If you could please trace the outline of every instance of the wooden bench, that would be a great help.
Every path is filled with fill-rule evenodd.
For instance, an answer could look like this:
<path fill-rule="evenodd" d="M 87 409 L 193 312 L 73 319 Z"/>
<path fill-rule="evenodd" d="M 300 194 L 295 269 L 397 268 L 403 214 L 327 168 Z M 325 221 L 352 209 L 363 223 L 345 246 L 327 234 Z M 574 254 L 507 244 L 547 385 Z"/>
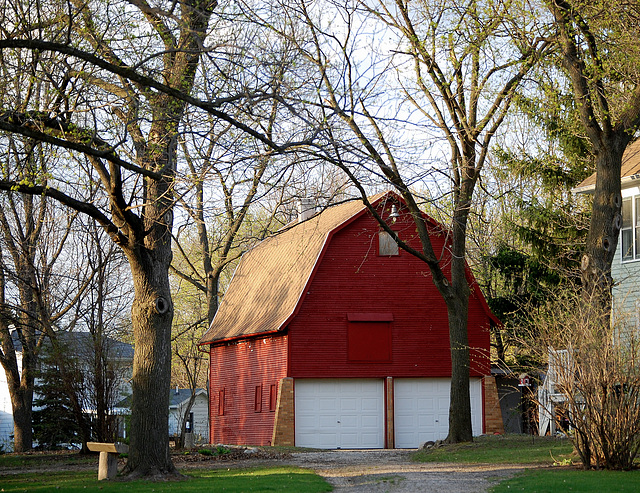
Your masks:
<path fill-rule="evenodd" d="M 98 474 L 98 480 L 111 479 L 115 477 L 117 473 L 117 460 L 119 455 L 123 453 L 128 453 L 128 445 L 120 443 L 87 442 L 87 446 L 90 451 L 100 452 Z"/>

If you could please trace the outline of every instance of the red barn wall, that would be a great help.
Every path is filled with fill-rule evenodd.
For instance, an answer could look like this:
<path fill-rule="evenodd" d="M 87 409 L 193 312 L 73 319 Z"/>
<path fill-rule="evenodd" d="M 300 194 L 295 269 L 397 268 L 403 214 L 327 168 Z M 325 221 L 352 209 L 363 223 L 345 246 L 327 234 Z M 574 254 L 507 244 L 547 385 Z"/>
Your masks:
<path fill-rule="evenodd" d="M 289 326 L 290 350 L 290 366 L 289 375 L 295 378 L 366 377 L 451 377 L 451 366 L 446 305 L 432 282 L 427 265 L 404 251 L 394 257 L 378 256 L 378 225 L 369 214 L 365 214 L 334 235 L 305 294 L 299 311 Z M 348 360 L 348 317 L 350 313 L 392 314 L 391 331 L 391 360 L 382 362 L 354 362 Z M 469 314 L 469 342 L 472 349 L 471 375 L 476 376 L 489 374 L 489 319 L 478 299 L 471 295 Z M 401 238 L 421 250 L 414 224 L 408 218 L 394 225 Z M 444 236 L 433 235 L 432 239 L 436 254 L 443 252 Z"/>
<path fill-rule="evenodd" d="M 270 405 L 271 388 L 286 376 L 287 348 L 287 335 L 275 337 L 257 338 L 210 347 L 210 412 L 211 418 L 210 443 L 261 445 L 270 445 L 273 431 L 275 408 Z M 256 389 L 261 386 L 259 411 L 256 408 Z M 223 403 L 224 410 L 220 408 L 222 392 L 224 394 Z"/>

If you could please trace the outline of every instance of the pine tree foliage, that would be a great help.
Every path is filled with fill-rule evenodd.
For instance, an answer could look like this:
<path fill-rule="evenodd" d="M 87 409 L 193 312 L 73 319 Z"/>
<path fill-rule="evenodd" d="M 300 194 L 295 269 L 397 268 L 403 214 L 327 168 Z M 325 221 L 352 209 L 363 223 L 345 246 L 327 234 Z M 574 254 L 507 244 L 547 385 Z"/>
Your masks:
<path fill-rule="evenodd" d="M 39 372 L 34 403 L 33 421 L 34 437 L 38 444 L 38 448 L 50 450 L 54 450 L 64 446 L 72 445 L 80 448 L 82 444 L 81 427 L 74 412 L 72 400 L 69 395 L 68 378 L 63 377 L 64 373 L 56 362 L 56 358 L 49 352 L 42 359 L 42 366 Z M 77 385 L 82 385 L 81 372 L 73 371 Z M 66 355 L 67 363 L 71 366 L 75 366 L 73 356 Z"/>
<path fill-rule="evenodd" d="M 572 100 L 549 86 L 546 91 L 557 101 L 558 105 L 547 105 L 540 100 L 520 98 L 518 102 L 519 114 L 530 122 L 533 133 L 542 130 L 544 139 L 531 149 L 500 147 L 494 150 L 495 178 L 501 184 L 515 183 L 512 189 L 499 198 L 501 214 L 494 218 L 503 232 L 480 264 L 480 276 L 487 292 L 489 306 L 504 325 L 494 332 L 494 343 L 499 361 L 519 365 L 528 363 L 529 354 L 519 348 L 523 338 L 522 327 L 528 325 L 531 311 L 545 303 L 554 292 L 574 286 L 580 277 L 579 266 L 588 228 L 589 208 L 584 198 L 574 194 L 571 190 L 592 172 L 593 161 L 586 139 L 575 129 L 575 108 Z"/>

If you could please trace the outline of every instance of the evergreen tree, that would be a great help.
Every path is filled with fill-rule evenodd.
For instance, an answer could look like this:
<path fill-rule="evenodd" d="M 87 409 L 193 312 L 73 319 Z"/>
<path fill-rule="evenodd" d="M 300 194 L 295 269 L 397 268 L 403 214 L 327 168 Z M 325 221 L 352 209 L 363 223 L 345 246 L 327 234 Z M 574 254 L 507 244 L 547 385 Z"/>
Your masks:
<path fill-rule="evenodd" d="M 489 306 L 493 312 L 504 324 L 493 333 L 498 360 L 510 364 L 528 364 L 529 355 L 525 352 L 509 349 L 519 347 L 523 337 L 522 327 L 527 326 L 530 312 L 545 303 L 553 292 L 580 283 L 580 259 L 588 230 L 589 209 L 584 200 L 573 193 L 572 189 L 593 172 L 593 160 L 585 139 L 576 129 L 575 106 L 570 98 L 548 85 L 545 90 L 555 98 L 557 105 L 544 105 L 540 100 L 521 98 L 519 102 L 520 110 L 537 131 L 542 130 L 544 146 L 520 150 L 504 147 L 493 151 L 498 167 L 497 182 L 511 184 L 511 189 L 501 196 L 498 218 L 503 232 L 498 241 L 492 243 L 492 252 L 486 252 L 480 269 Z"/>
<path fill-rule="evenodd" d="M 35 408 L 33 415 L 34 438 L 38 443 L 39 448 L 46 449 L 57 449 L 63 444 L 73 444 L 78 446 L 82 445 L 81 428 L 77 421 L 74 413 L 72 401 L 69 396 L 63 373 L 51 355 L 47 354 L 44 359 L 42 369 L 39 373 L 39 383 L 36 387 L 36 397 L 34 401 Z"/>

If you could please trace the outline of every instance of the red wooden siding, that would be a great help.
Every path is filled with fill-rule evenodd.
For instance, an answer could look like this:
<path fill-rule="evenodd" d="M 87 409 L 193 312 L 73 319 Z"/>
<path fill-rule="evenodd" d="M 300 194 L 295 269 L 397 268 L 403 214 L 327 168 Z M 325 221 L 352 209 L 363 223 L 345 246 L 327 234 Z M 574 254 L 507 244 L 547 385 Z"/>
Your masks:
<path fill-rule="evenodd" d="M 395 257 L 377 256 L 378 227 L 373 218 L 366 214 L 334 235 L 306 291 L 299 311 L 289 326 L 290 358 L 289 376 L 296 378 L 367 377 L 448 377 L 451 373 L 447 311 L 443 300 L 433 284 L 427 265 L 405 252 Z M 387 362 L 350 361 L 348 313 L 392 314 L 391 329 L 391 359 Z M 469 344 L 472 349 L 471 376 L 488 375 L 489 319 L 478 299 L 472 296 L 470 300 L 469 321 Z M 404 222 L 400 221 L 394 225 L 403 239 L 420 249 L 414 224 L 408 219 Z M 433 235 L 434 248 L 437 253 L 444 252 L 444 236 Z M 381 349 L 379 344 L 371 343 L 371 348 L 379 357 Z"/>
<path fill-rule="evenodd" d="M 376 362 L 387 363 L 391 362 L 391 353 L 392 343 L 390 322 L 365 322 L 355 321 L 348 323 L 347 334 L 348 360 L 351 362 Z"/>
<path fill-rule="evenodd" d="M 262 445 L 269 445 L 272 437 L 274 414 L 270 409 L 274 385 L 286 375 L 287 347 L 287 336 L 259 338 L 215 346 L 211 346 L 210 380 L 211 384 L 211 416 L 210 439 L 211 443 Z M 268 402 L 269 408 L 264 404 Z M 222 397 L 224 402 L 219 402 Z"/>

